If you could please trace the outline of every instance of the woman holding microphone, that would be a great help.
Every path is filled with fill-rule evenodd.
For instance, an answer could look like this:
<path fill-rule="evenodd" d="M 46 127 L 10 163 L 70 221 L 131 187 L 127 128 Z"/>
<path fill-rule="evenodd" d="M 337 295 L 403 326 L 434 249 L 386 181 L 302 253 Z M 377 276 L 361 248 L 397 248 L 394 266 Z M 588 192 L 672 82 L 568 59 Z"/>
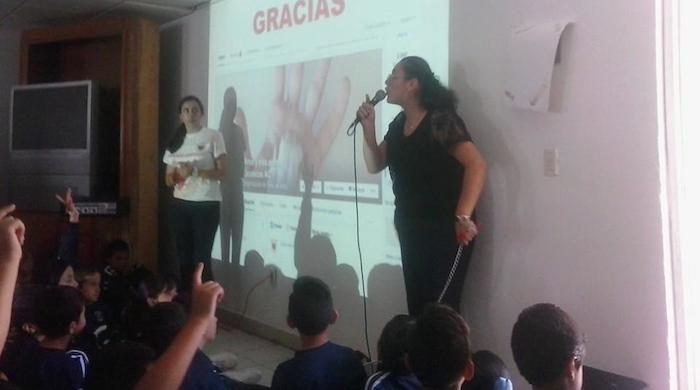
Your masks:
<path fill-rule="evenodd" d="M 426 304 L 437 301 L 447 281 L 459 246 L 466 246 L 451 283 L 445 292 L 443 301 L 459 312 L 461 294 L 473 240 L 478 233 L 474 217 L 474 210 L 482 190 L 486 175 L 486 164 L 472 141 L 463 121 L 456 112 L 457 100 L 453 92 L 439 82 L 424 59 L 411 56 L 403 59 L 395 66 L 385 82 L 388 103 L 398 105 L 403 109 L 389 125 L 389 129 L 382 142 L 377 144 L 374 107 L 366 101 L 358 108 L 357 115 L 363 128 L 365 161 L 370 172 L 377 173 L 388 167 L 392 178 L 396 205 L 394 221 L 399 238 L 409 314 L 417 316 Z"/>

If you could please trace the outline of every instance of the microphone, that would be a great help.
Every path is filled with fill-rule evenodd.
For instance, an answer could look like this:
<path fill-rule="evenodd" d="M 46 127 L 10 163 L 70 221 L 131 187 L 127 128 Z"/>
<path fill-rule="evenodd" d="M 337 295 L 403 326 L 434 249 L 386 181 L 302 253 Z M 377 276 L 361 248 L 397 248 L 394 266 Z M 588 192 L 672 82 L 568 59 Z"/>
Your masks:
<path fill-rule="evenodd" d="M 377 90 L 374 96 L 368 103 L 372 105 L 373 106 L 375 106 L 380 102 L 385 99 L 386 95 L 386 94 L 385 90 L 381 89 Z M 360 122 L 360 118 L 356 118 L 350 125 L 348 128 L 348 135 L 353 135 L 355 131 L 349 131 L 354 127 Z"/>

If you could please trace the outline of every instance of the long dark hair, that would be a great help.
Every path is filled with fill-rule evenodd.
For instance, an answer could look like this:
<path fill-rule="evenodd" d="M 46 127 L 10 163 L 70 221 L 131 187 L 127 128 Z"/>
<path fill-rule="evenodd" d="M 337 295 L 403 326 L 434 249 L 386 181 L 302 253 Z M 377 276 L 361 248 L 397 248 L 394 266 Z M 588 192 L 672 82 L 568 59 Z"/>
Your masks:
<path fill-rule="evenodd" d="M 427 110 L 432 113 L 431 120 L 432 135 L 435 141 L 449 149 L 463 139 L 466 132 L 466 126 L 463 120 L 456 112 L 458 100 L 454 91 L 444 86 L 433 73 L 429 65 L 423 58 L 416 56 L 409 56 L 402 59 L 399 64 L 404 72 L 406 79 L 417 79 L 419 86 L 418 100 L 420 104 Z"/>
<path fill-rule="evenodd" d="M 428 63 L 423 58 L 416 56 L 409 56 L 400 60 L 399 64 L 404 72 L 406 79 L 417 79 L 419 86 L 419 103 L 426 109 L 430 111 L 441 109 L 451 111 L 456 111 L 458 101 L 454 92 L 446 87 L 440 82 L 432 71 Z"/>
<path fill-rule="evenodd" d="M 166 145 L 167 150 L 174 153 L 181 147 L 184 141 L 186 133 L 186 127 L 184 123 L 181 123 L 175 130 L 170 137 Z M 193 95 L 189 95 L 184 97 L 179 101 L 178 106 L 177 113 L 180 114 L 182 110 L 184 104 L 189 101 L 193 101 L 199 106 L 200 112 L 204 113 L 204 107 L 199 98 Z"/>

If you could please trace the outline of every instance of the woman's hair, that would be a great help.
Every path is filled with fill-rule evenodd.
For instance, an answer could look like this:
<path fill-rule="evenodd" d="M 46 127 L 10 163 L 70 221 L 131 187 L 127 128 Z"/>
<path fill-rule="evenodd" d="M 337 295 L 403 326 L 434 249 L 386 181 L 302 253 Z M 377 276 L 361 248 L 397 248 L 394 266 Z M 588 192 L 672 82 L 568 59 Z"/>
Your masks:
<path fill-rule="evenodd" d="M 410 372 L 405 363 L 405 357 L 408 352 L 409 346 L 409 335 L 411 330 L 415 324 L 415 321 L 410 315 L 400 314 L 395 316 L 387 323 L 382 331 L 378 342 L 379 360 L 379 370 L 392 372 L 398 375 L 406 375 Z"/>
<path fill-rule="evenodd" d="M 184 141 L 186 133 L 186 126 L 182 122 L 175 130 L 169 139 L 167 143 L 167 150 L 174 153 L 181 147 Z M 189 95 L 182 98 L 178 104 L 177 114 L 180 114 L 182 110 L 183 105 L 188 102 L 193 101 L 198 105 L 201 112 L 204 113 L 204 107 L 199 98 L 193 95 Z"/>
<path fill-rule="evenodd" d="M 429 65 L 423 58 L 415 56 L 409 56 L 402 59 L 399 63 L 407 79 L 417 79 L 419 86 L 418 98 L 421 105 L 427 110 L 432 112 L 431 123 L 432 135 L 435 141 L 446 148 L 451 148 L 458 143 L 467 139 L 465 123 L 456 112 L 458 100 L 454 92 L 443 85 L 432 72 Z"/>
<path fill-rule="evenodd" d="M 409 56 L 400 60 L 399 64 L 404 72 L 406 79 L 417 79 L 419 86 L 419 101 L 422 106 L 429 111 L 438 110 L 456 111 L 457 103 L 457 99 L 455 93 L 451 90 L 447 88 L 440 82 L 432 71 L 429 65 L 423 58 L 416 56 Z"/>

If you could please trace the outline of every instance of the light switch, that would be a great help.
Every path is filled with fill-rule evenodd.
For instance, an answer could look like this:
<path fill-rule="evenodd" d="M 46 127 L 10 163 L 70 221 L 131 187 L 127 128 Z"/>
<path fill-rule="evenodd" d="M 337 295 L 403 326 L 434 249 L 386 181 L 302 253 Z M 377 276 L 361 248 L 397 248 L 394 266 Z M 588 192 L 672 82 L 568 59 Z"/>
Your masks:
<path fill-rule="evenodd" d="M 560 170 L 559 153 L 557 147 L 552 149 L 544 149 L 544 172 L 545 176 L 560 176 Z"/>

